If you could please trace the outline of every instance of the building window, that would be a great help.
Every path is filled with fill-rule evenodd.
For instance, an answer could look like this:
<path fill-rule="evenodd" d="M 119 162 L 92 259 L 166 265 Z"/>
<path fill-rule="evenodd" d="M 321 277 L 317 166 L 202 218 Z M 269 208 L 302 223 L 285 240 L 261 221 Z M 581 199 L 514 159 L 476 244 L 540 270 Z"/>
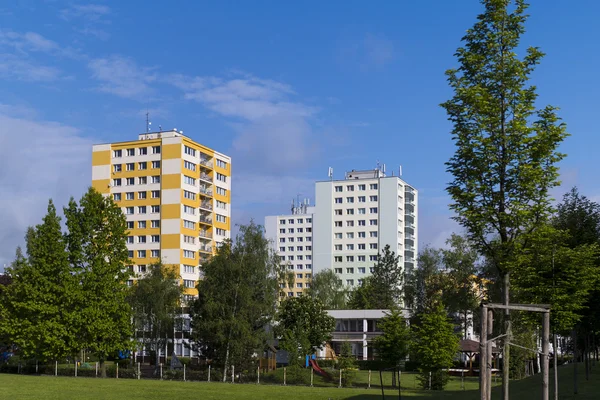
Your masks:
<path fill-rule="evenodd" d="M 183 250 L 183 257 L 186 258 L 195 259 L 195 252 L 193 251 L 187 250 Z"/>
<path fill-rule="evenodd" d="M 158 235 L 151 235 L 151 242 L 154 243 L 159 243 L 160 241 L 160 236 Z"/>
<path fill-rule="evenodd" d="M 351 274 L 355 273 L 354 272 L 354 268 L 346 268 L 346 273 Z"/>
<path fill-rule="evenodd" d="M 370 184 L 370 189 L 372 190 L 376 190 L 378 189 L 378 185 L 376 184 Z"/>
<path fill-rule="evenodd" d="M 346 226 L 349 227 L 353 227 L 354 225 L 354 221 L 350 220 L 351 221 L 346 221 Z"/>
<path fill-rule="evenodd" d="M 141 155 L 147 155 L 147 149 L 146 147 L 142 147 L 138 149 L 138 154 Z"/>
<path fill-rule="evenodd" d="M 366 214 L 366 209 L 364 208 L 359 208 L 358 210 L 358 214 Z"/>
<path fill-rule="evenodd" d="M 126 171 L 134 171 L 135 167 L 135 164 L 133 163 L 127 163 L 126 166 Z"/>
<path fill-rule="evenodd" d="M 342 249 L 342 245 L 340 244 L 336 244 L 335 246 L 335 250 L 337 251 L 341 251 Z"/>
<path fill-rule="evenodd" d="M 196 183 L 196 179 L 186 175 L 184 175 L 184 183 L 190 185 L 195 186 Z"/>
<path fill-rule="evenodd" d="M 191 214 L 191 215 L 195 215 L 195 208 L 190 206 L 184 205 L 183 204 L 183 209 L 184 213 Z"/>
<path fill-rule="evenodd" d="M 285 229 L 280 229 L 279 232 L 281 234 L 285 234 Z"/>
<path fill-rule="evenodd" d="M 358 272 L 362 274 L 366 273 L 366 268 L 364 267 L 359 267 L 358 270 Z M 363 256 L 362 256 L 363 258 L 365 257 Z"/>
<path fill-rule="evenodd" d="M 161 162 L 157 160 L 156 161 L 152 161 L 152 168 L 155 169 L 159 169 L 161 166 Z"/>
<path fill-rule="evenodd" d="M 378 224 L 378 223 L 377 219 L 371 219 L 370 221 L 370 225 L 373 226 L 377 226 Z"/>
<path fill-rule="evenodd" d="M 347 191 L 354 191 L 354 185 L 347 185 L 346 188 Z"/>
<path fill-rule="evenodd" d="M 347 197 L 346 200 L 347 203 L 354 203 L 354 197 Z"/>
<path fill-rule="evenodd" d="M 133 229 L 134 227 L 134 222 L 132 221 L 127 221 L 127 228 L 129 229 Z"/>
<path fill-rule="evenodd" d="M 307 242 L 311 242 L 312 241 L 312 237 L 308 236 L 307 235 L 306 240 Z"/>
<path fill-rule="evenodd" d="M 216 203 L 216 207 L 221 209 L 226 210 L 227 208 L 227 203 L 226 203 L 222 201 L 217 200 Z"/>
<path fill-rule="evenodd" d="M 138 165 L 138 169 L 141 170 L 146 170 L 147 168 L 147 162 L 139 162 Z"/>
<path fill-rule="evenodd" d="M 337 204 L 341 204 L 343 199 L 340 197 L 339 198 L 335 198 L 335 203 Z"/>
<path fill-rule="evenodd" d="M 303 246 L 297 246 L 297 251 L 303 251 Z M 301 256 L 298 256 L 298 259 L 301 259 Z"/>
<path fill-rule="evenodd" d="M 303 288 L 303 284 L 301 283 L 296 283 L 296 288 Z"/>
<path fill-rule="evenodd" d="M 358 232 L 358 238 L 366 238 L 366 232 L 362 231 L 360 232 Z"/>
<path fill-rule="evenodd" d="M 128 258 L 133 258 L 134 256 L 134 251 L 132 250 L 128 250 Z"/>
<path fill-rule="evenodd" d="M 303 260 L 303 256 L 302 255 L 298 255 L 297 258 L 297 260 Z M 299 251 L 302 251 L 302 247 L 300 245 L 299 247 Z"/>
<path fill-rule="evenodd" d="M 138 229 L 145 229 L 146 227 L 146 221 L 138 221 Z"/>
<path fill-rule="evenodd" d="M 133 244 L 134 242 L 134 236 L 128 236 L 126 242 L 128 244 Z"/>
<path fill-rule="evenodd" d="M 195 286 L 195 281 L 193 280 L 184 280 L 184 287 L 187 288 L 194 288 Z"/>
<path fill-rule="evenodd" d="M 312 223 L 312 218 L 306 218 L 306 223 Z M 308 229 L 311 229 L 309 228 L 307 228 L 307 233 L 308 231 Z"/>
<path fill-rule="evenodd" d="M 219 187 L 216 188 L 216 193 L 222 196 L 226 196 L 227 194 L 227 190 L 223 188 Z"/>
<path fill-rule="evenodd" d="M 146 214 L 147 210 L 147 207 L 145 206 L 138 206 L 138 214 Z"/>
<path fill-rule="evenodd" d="M 347 210 L 347 215 L 354 215 L 354 209 L 347 209 L 346 212 Z"/>
<path fill-rule="evenodd" d="M 312 251 L 312 246 L 305 246 L 305 250 L 308 251 Z"/>
<path fill-rule="evenodd" d="M 114 165 L 113 166 L 113 172 L 121 172 L 122 170 L 122 165 L 120 164 L 116 164 Z"/>
<path fill-rule="evenodd" d="M 224 229 L 220 228 L 216 228 L 216 235 L 223 236 L 227 235 L 226 234 L 226 231 Z"/>
<path fill-rule="evenodd" d="M 134 214 L 134 207 L 126 207 L 126 211 L 125 214 L 129 215 Z"/>
<path fill-rule="evenodd" d="M 224 169 L 227 169 L 227 162 L 223 161 L 224 160 L 217 159 L 216 162 L 217 167 Z"/>
<path fill-rule="evenodd" d="M 279 246 L 279 251 L 281 252 L 285 252 L 285 246 L 281 246 L 280 248 Z"/>
<path fill-rule="evenodd" d="M 284 219 L 283 219 L 279 221 L 279 224 L 284 225 L 286 224 L 286 220 Z"/>
<path fill-rule="evenodd" d="M 294 242 L 294 238 L 293 237 L 289 237 L 291 238 L 288 238 L 289 243 L 290 242 Z"/>
<path fill-rule="evenodd" d="M 134 200 L 134 192 L 127 192 L 126 195 L 126 200 Z"/>
<path fill-rule="evenodd" d="M 196 227 L 194 222 L 187 220 L 183 220 L 184 228 L 189 229 L 195 229 L 195 227 Z"/>
<path fill-rule="evenodd" d="M 341 274 L 343 273 L 343 269 L 341 268 L 335 268 L 334 271 L 336 274 Z"/>
<path fill-rule="evenodd" d="M 366 185 L 364 184 L 360 184 L 359 186 L 358 184 L 358 189 L 359 191 L 363 191 L 366 190 Z"/>
<path fill-rule="evenodd" d="M 138 192 L 138 199 L 146 199 L 147 197 L 147 192 L 145 191 L 141 192 Z"/>
<path fill-rule="evenodd" d="M 147 182 L 147 177 L 139 177 L 138 180 L 138 184 L 141 185 L 145 185 Z"/>
<path fill-rule="evenodd" d="M 343 213 L 341 209 L 336 209 L 335 211 L 335 215 L 343 215 Z"/>
<path fill-rule="evenodd" d="M 160 183 L 160 176 L 152 176 L 151 181 L 151 183 L 156 184 Z"/>
<path fill-rule="evenodd" d="M 358 256 L 358 261 L 361 262 L 365 262 L 366 260 L 366 256 L 362 255 Z M 360 273 L 360 269 L 359 267 L 359 271 Z M 364 270 L 364 268 L 362 269 Z M 362 272 L 364 273 L 364 271 Z"/>
<path fill-rule="evenodd" d="M 188 146 L 184 145 L 184 153 L 191 156 L 195 157 L 196 155 L 196 150 Z"/>
<path fill-rule="evenodd" d="M 350 286 L 354 286 L 354 280 L 352 279 L 347 279 L 346 282 L 347 285 Z"/>
<path fill-rule="evenodd" d="M 185 190 L 184 191 L 184 198 L 192 200 L 195 200 L 196 198 L 196 194 L 192 192 Z"/>
<path fill-rule="evenodd" d="M 335 186 L 335 192 L 342 192 L 343 188 L 342 186 Z"/>
<path fill-rule="evenodd" d="M 370 245 L 370 249 L 377 249 L 378 247 L 377 243 L 371 243 Z"/>
<path fill-rule="evenodd" d="M 373 238 L 379 237 L 378 236 L 378 232 L 376 231 L 371 231 L 370 233 L 370 237 Z"/>
<path fill-rule="evenodd" d="M 346 261 L 349 262 L 354 262 L 354 256 L 346 256 Z M 352 268 L 352 272 L 353 274 L 353 270 Z"/>
<path fill-rule="evenodd" d="M 189 161 L 185 160 L 184 161 L 184 168 L 185 168 L 192 171 L 196 171 L 196 164 L 193 163 Z"/>
<path fill-rule="evenodd" d="M 160 258 L 160 250 L 151 250 L 151 257 L 154 258 Z"/>
<path fill-rule="evenodd" d="M 140 258 L 146 258 L 146 250 L 138 250 L 137 253 L 137 257 Z"/>
<path fill-rule="evenodd" d="M 358 201 L 359 203 L 363 203 L 366 202 L 366 197 L 364 196 L 358 196 Z"/>
<path fill-rule="evenodd" d="M 354 244 L 347 244 L 346 246 L 348 251 L 353 251 L 354 249 Z"/>
<path fill-rule="evenodd" d="M 121 201 L 121 193 L 117 193 L 113 194 L 113 200 L 116 201 Z"/>
<path fill-rule="evenodd" d="M 364 220 L 358 220 L 358 226 L 366 226 L 366 221 Z"/>
<path fill-rule="evenodd" d="M 358 249 L 360 250 L 364 250 L 366 249 L 366 245 L 363 243 L 359 244 L 358 245 Z"/>
<path fill-rule="evenodd" d="M 377 261 L 377 255 L 370 255 L 369 257 L 370 261 Z M 373 272 L 372 270 L 371 272 Z"/>
<path fill-rule="evenodd" d="M 373 201 L 377 201 L 377 196 L 375 195 L 371 196 L 370 197 L 370 201 L 375 202 Z"/>
<path fill-rule="evenodd" d="M 342 227 L 343 224 L 342 221 L 335 221 L 334 224 L 335 227 Z"/>
<path fill-rule="evenodd" d="M 127 156 L 134 156 L 135 154 L 135 149 L 131 148 L 130 148 L 126 150 Z"/>
<path fill-rule="evenodd" d="M 191 265 L 184 265 L 184 273 L 194 273 L 195 271 L 195 267 Z"/>
<path fill-rule="evenodd" d="M 335 239 L 342 239 L 342 233 L 335 233 Z"/>
<path fill-rule="evenodd" d="M 226 223 L 226 216 L 220 215 L 221 214 L 216 214 L 216 220 L 219 222 Z"/>
<path fill-rule="evenodd" d="M 370 208 L 370 213 L 373 214 L 377 214 L 378 210 L 377 207 L 372 207 L 374 208 Z"/>
<path fill-rule="evenodd" d="M 335 256 L 334 258 L 334 262 L 342 262 L 342 256 Z"/>
<path fill-rule="evenodd" d="M 303 228 L 297 228 L 297 232 L 299 233 L 303 233 Z"/>
<path fill-rule="evenodd" d="M 152 146 L 152 154 L 160 154 L 161 152 L 161 147 L 159 146 Z"/>
<path fill-rule="evenodd" d="M 146 236 L 144 235 L 140 236 L 137 237 L 137 242 L 140 243 L 146 243 Z"/>
<path fill-rule="evenodd" d="M 160 228 L 160 220 L 152 220 L 151 223 L 151 227 L 154 228 Z"/>
<path fill-rule="evenodd" d="M 133 185 L 135 184 L 135 180 L 132 176 L 131 178 L 126 178 L 126 185 Z"/>
<path fill-rule="evenodd" d="M 121 158 L 122 156 L 122 150 L 114 150 L 113 153 L 113 158 Z"/>
<path fill-rule="evenodd" d="M 160 198 L 160 191 L 158 190 L 153 190 L 151 193 L 151 197 L 154 198 Z"/>
<path fill-rule="evenodd" d="M 216 176 L 217 180 L 218 180 L 225 183 L 227 182 L 227 177 L 224 175 L 220 173 L 217 173 Z"/>
<path fill-rule="evenodd" d="M 280 238 L 279 241 L 281 243 L 285 243 L 286 239 L 285 241 L 285 238 Z"/>
<path fill-rule="evenodd" d="M 151 213 L 159 213 L 160 211 L 160 206 L 158 205 L 152 205 L 151 208 Z"/>

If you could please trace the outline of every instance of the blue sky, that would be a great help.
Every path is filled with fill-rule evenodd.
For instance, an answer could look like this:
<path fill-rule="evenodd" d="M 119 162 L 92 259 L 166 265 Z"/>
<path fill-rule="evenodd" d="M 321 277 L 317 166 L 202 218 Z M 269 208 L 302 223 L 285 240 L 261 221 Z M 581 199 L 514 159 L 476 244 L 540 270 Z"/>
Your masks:
<path fill-rule="evenodd" d="M 453 154 L 449 123 L 439 104 L 451 96 L 443 71 L 457 65 L 453 55 L 465 30 L 471 27 L 482 7 L 477 0 L 443 1 L 252 1 L 191 2 L 103 1 L 98 2 L 19 0 L 0 4 L 0 267 L 10 261 L 28 226 L 39 222 L 49 196 L 62 206 L 71 194 L 78 198 L 90 183 L 90 144 L 135 139 L 144 129 L 147 108 L 154 128 L 180 129 L 188 136 L 233 157 L 233 222 L 246 224 L 251 217 L 262 223 L 264 215 L 286 212 L 293 197 L 313 197 L 314 180 L 326 179 L 328 167 L 333 167 L 336 178 L 347 170 L 374 168 L 379 159 L 390 171 L 403 166 L 403 178 L 420 190 L 420 244 L 442 245 L 449 233 L 459 229 L 449 218 L 444 162 Z M 572 134 L 561 148 L 570 156 L 561 164 L 563 187 L 554 192 L 557 196 L 576 184 L 584 194 L 598 200 L 596 148 L 599 142 L 596 125 L 600 88 L 598 40 L 600 28 L 596 22 L 600 1 L 533 0 L 523 44 L 539 46 L 547 55 L 532 78 L 539 89 L 539 106 L 550 104 L 561 107 L 560 113 Z"/>

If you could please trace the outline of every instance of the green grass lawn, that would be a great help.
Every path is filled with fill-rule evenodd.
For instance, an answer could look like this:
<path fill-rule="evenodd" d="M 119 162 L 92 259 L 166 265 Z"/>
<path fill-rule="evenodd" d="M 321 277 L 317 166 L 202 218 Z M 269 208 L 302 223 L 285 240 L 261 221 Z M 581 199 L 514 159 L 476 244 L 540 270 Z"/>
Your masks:
<path fill-rule="evenodd" d="M 75 398 L 98 399 L 157 399 L 172 398 L 180 400 L 191 399 L 290 399 L 346 399 L 357 400 L 361 399 L 376 400 L 382 397 L 379 389 L 319 387 L 212 383 L 117 379 L 78 378 L 0 374 L 0 398 L 15 399 L 68 399 Z M 595 400 L 600 398 L 600 364 L 593 368 L 590 380 L 587 382 L 580 366 L 579 395 L 573 396 L 572 366 L 561 367 L 559 371 L 560 379 L 559 383 L 561 400 Z M 470 379 L 466 390 L 460 390 L 460 379 L 454 379 L 444 392 L 403 389 L 403 396 L 420 397 L 434 400 L 438 399 L 451 400 L 478 400 L 476 379 Z M 533 400 L 541 398 L 541 375 L 511 383 L 511 400 Z M 386 390 L 387 399 L 397 398 L 397 391 Z M 501 389 L 497 386 L 492 394 L 493 398 L 499 398 Z M 405 375 L 402 386 L 409 382 L 409 374 Z M 363 379 L 362 372 L 357 379 Z"/>

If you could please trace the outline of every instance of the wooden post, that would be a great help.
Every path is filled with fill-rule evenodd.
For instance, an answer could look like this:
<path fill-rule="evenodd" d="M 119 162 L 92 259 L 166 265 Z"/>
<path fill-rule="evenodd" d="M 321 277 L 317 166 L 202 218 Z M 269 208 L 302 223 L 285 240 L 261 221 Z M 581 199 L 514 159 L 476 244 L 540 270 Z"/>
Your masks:
<path fill-rule="evenodd" d="M 98 374 L 98 362 L 96 362 L 95 365 L 95 375 L 97 378 Z"/>
<path fill-rule="evenodd" d="M 208 377 L 207 381 L 210 382 L 211 376 L 211 365 L 209 365 L 208 370 Z"/>
<path fill-rule="evenodd" d="M 78 368 L 78 364 L 76 359 L 74 364 L 75 364 L 74 376 L 77 377 Z"/>
<path fill-rule="evenodd" d="M 430 370 L 429 375 L 429 390 L 432 390 L 432 373 Z"/>
<path fill-rule="evenodd" d="M 542 383 L 543 387 L 542 400 L 549 400 L 549 346 L 550 324 L 550 316 L 549 312 L 544 312 L 543 315 L 542 332 L 543 330 L 542 343 Z"/>
<path fill-rule="evenodd" d="M 57 376 L 58 363 L 59 362 L 55 361 L 55 376 Z"/>
<path fill-rule="evenodd" d="M 339 374 L 339 388 L 342 388 L 342 370 L 340 367 Z"/>
<path fill-rule="evenodd" d="M 36 360 L 36 373 L 37 375 L 39 370 L 38 365 L 38 360 Z"/>
<path fill-rule="evenodd" d="M 311 387 L 313 387 L 313 381 L 314 371 L 312 367 L 311 369 L 310 384 Z"/>
<path fill-rule="evenodd" d="M 138 380 L 141 379 L 141 373 L 140 362 L 138 362 L 137 365 L 137 378 Z"/>
<path fill-rule="evenodd" d="M 162 381 L 163 377 L 163 364 L 161 363 L 159 363 L 160 369 L 160 378 Z"/>
<path fill-rule="evenodd" d="M 558 356 L 557 345 L 557 336 L 555 332 L 553 335 L 553 346 L 554 356 L 553 360 L 554 374 L 554 400 L 558 400 L 558 377 L 557 360 Z"/>
<path fill-rule="evenodd" d="M 257 369 L 257 384 L 260 384 L 260 366 L 258 366 Z M 311 383 L 312 381 L 312 375 L 311 377 Z M 311 385 L 312 387 L 312 384 Z"/>
<path fill-rule="evenodd" d="M 235 366 L 233 365 L 232 364 L 231 371 L 231 383 L 234 383 Z"/>
<path fill-rule="evenodd" d="M 283 384 L 285 387 L 286 383 L 286 367 L 284 367 L 283 370 Z"/>
<path fill-rule="evenodd" d="M 186 364 L 184 364 L 183 367 L 183 380 L 185 383 L 186 379 Z"/>
<path fill-rule="evenodd" d="M 481 314 L 481 326 L 480 349 L 480 366 L 479 371 L 480 393 L 480 400 L 487 400 L 487 366 L 487 335 L 488 325 L 487 320 L 488 314 L 486 305 L 482 305 Z"/>
<path fill-rule="evenodd" d="M 368 389 L 370 389 L 371 385 L 371 370 L 369 370 L 368 373 Z"/>
<path fill-rule="evenodd" d="M 461 371 L 461 389 L 464 390 L 465 390 L 464 379 L 464 371 L 465 370 Z"/>
<path fill-rule="evenodd" d="M 493 352 L 492 341 L 488 341 L 486 337 L 487 345 L 486 354 L 487 368 L 486 366 L 487 375 L 487 400 L 491 400 L 492 375 L 493 363 Z M 488 309 L 488 315 L 487 319 L 488 327 L 487 331 L 488 335 L 493 337 L 493 311 Z"/>
<path fill-rule="evenodd" d="M 119 365 L 117 361 L 116 366 L 116 379 L 118 379 Z"/>

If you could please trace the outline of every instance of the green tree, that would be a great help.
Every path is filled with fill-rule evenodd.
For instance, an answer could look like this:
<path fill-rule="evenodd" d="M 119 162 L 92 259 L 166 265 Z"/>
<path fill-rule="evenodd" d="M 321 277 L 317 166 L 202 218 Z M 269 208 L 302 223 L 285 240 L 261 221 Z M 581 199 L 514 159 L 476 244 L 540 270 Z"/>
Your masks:
<path fill-rule="evenodd" d="M 459 349 L 458 345 L 459 341 L 458 335 L 454 334 L 454 329 L 453 325 L 447 316 L 447 313 L 442 304 L 438 303 L 424 313 L 420 316 L 418 325 L 413 325 L 413 340 L 411 346 L 411 354 L 415 355 L 415 359 L 419 364 L 419 380 L 423 388 L 429 388 L 429 373 L 432 376 L 431 389 L 436 390 L 442 390 L 446 384 L 448 379 L 447 374 L 445 370 L 451 367 Z"/>
<path fill-rule="evenodd" d="M 397 309 L 392 309 L 390 313 L 383 318 L 377 321 L 377 326 L 383 333 L 372 340 L 371 345 L 380 359 L 386 363 L 388 367 L 395 367 L 399 368 L 406 359 L 409 352 L 409 348 L 411 340 L 411 335 L 409 327 L 405 318 L 401 310 Z M 396 376 L 394 373 L 391 385 L 396 386 Z"/>
<path fill-rule="evenodd" d="M 126 219 L 121 210 L 111 199 L 90 188 L 82 197 L 78 205 L 73 199 L 64 210 L 68 232 L 65 236 L 74 273 L 80 283 L 82 295 L 79 299 L 79 317 L 75 324 L 78 330 L 78 337 L 82 349 L 88 349 L 99 357 L 102 377 L 106 376 L 105 360 L 120 350 L 126 350 L 132 347 L 131 339 L 133 335 L 131 309 L 127 301 L 128 288 L 127 284 L 130 274 L 127 265 L 129 261 L 126 243 L 127 230 Z"/>
<path fill-rule="evenodd" d="M 165 266 L 160 261 L 149 266 L 147 273 L 135 282 L 129 295 L 129 302 L 133 311 L 135 327 L 138 332 L 136 339 L 156 354 L 167 345 L 168 339 L 173 335 L 174 327 L 181 312 L 181 301 L 183 293 L 183 286 L 179 284 L 180 274 L 171 266 Z"/>
<path fill-rule="evenodd" d="M 536 87 L 528 83 L 531 74 L 544 55 L 537 47 L 529 47 L 521 60 L 516 51 L 521 47 L 520 38 L 524 31 L 526 5 L 524 0 L 482 0 L 485 10 L 462 39 L 464 46 L 458 48 L 456 54 L 460 67 L 446 71 L 449 84 L 454 92 L 453 98 L 442 104 L 453 126 L 452 134 L 456 147 L 456 152 L 446 165 L 453 178 L 447 189 L 453 201 L 450 207 L 456 214 L 455 219 L 466 228 L 469 237 L 475 245 L 498 269 L 503 280 L 504 303 L 509 304 L 510 273 L 515 261 L 515 248 L 523 235 L 536 229 L 548 216 L 551 210 L 549 190 L 558 184 L 558 171 L 555 164 L 565 156 L 556 150 L 567 135 L 565 127 L 551 105 L 537 110 L 534 103 L 537 98 Z M 505 399 L 508 395 L 508 370 L 506 368 L 503 383 Z M 504 354 L 505 360 L 509 359 L 509 347 L 505 345 Z M 510 320 L 506 318 L 506 330 L 510 336 Z"/>
<path fill-rule="evenodd" d="M 376 263 L 372 274 L 369 278 L 364 280 L 362 286 L 358 288 L 350 294 L 349 304 L 352 309 L 389 309 L 400 306 L 402 299 L 402 293 L 403 275 L 401 266 L 399 264 L 399 257 L 391 249 L 387 244 L 382 251 L 378 254 Z"/>
<path fill-rule="evenodd" d="M 323 304 L 320 299 L 307 296 L 295 297 L 284 300 L 277 313 L 276 318 L 275 334 L 280 338 L 280 346 L 288 352 L 290 357 L 289 362 L 291 366 L 298 365 L 305 356 L 314 354 L 316 350 L 322 348 L 326 341 L 330 339 L 331 335 L 335 328 L 335 319 L 327 314 Z"/>
<path fill-rule="evenodd" d="M 478 258 L 478 253 L 467 238 L 453 233 L 446 243 L 450 248 L 442 250 L 442 262 L 448 283 L 445 287 L 442 297 L 442 301 L 446 304 L 450 314 L 457 316 L 457 321 L 463 333 L 465 339 L 467 332 L 472 322 L 472 317 L 477 311 L 479 304 L 482 299 L 482 292 L 480 289 L 482 285 L 482 281 L 478 276 L 477 262 Z"/>
<path fill-rule="evenodd" d="M 263 348 L 267 338 L 265 328 L 272 319 L 275 313 L 279 290 L 279 280 L 283 274 L 279 258 L 272 250 L 262 227 L 251 222 L 248 226 L 241 226 L 234 245 L 229 241 L 224 242 L 218 249 L 216 255 L 208 262 L 201 266 L 204 277 L 198 284 L 199 297 L 189 306 L 192 319 L 193 337 L 201 348 L 205 356 L 223 368 L 225 380 L 229 368 L 233 365 L 240 368 L 246 367 L 256 351 Z"/>
<path fill-rule="evenodd" d="M 348 290 L 344 285 L 341 279 L 337 276 L 333 270 L 325 270 L 314 275 L 310 284 L 310 287 L 307 291 L 307 295 L 319 299 L 323 304 L 326 309 L 344 309 L 346 306 L 348 295 Z"/>
<path fill-rule="evenodd" d="M 352 385 L 353 381 L 356 376 L 356 371 L 358 368 L 356 358 L 352 351 L 352 346 L 350 342 L 344 341 L 341 346 L 340 354 L 337 360 L 338 367 L 342 372 L 342 385 L 345 387 Z"/>
<path fill-rule="evenodd" d="M 442 295 L 447 285 L 447 281 L 441 272 L 443 259 L 443 255 L 441 250 L 430 247 L 425 247 L 419 254 L 417 260 L 417 266 L 407 277 L 404 293 L 405 304 L 407 308 L 411 309 L 413 316 L 419 315 L 428 309 L 433 307 L 434 304 L 442 300 Z"/>
<path fill-rule="evenodd" d="M 76 282 L 71 273 L 60 224 L 60 218 L 51 199 L 42 223 L 28 230 L 26 238 L 27 246 L 27 259 L 18 248 L 16 258 L 7 272 L 13 283 L 6 287 L 0 307 L 0 335 L 5 336 L 13 343 L 18 346 L 22 355 L 27 358 L 34 358 L 44 361 L 53 360 L 75 354 L 79 348 L 73 324 L 76 313 L 74 306 L 74 297 L 78 289 Z"/>
<path fill-rule="evenodd" d="M 570 234 L 566 238 L 566 244 L 572 248 L 586 244 L 600 244 L 600 205 L 584 196 L 579 193 L 578 189 L 575 187 L 563 196 L 562 202 L 558 204 L 556 213 L 552 221 L 552 225 L 557 229 L 566 231 Z"/>

